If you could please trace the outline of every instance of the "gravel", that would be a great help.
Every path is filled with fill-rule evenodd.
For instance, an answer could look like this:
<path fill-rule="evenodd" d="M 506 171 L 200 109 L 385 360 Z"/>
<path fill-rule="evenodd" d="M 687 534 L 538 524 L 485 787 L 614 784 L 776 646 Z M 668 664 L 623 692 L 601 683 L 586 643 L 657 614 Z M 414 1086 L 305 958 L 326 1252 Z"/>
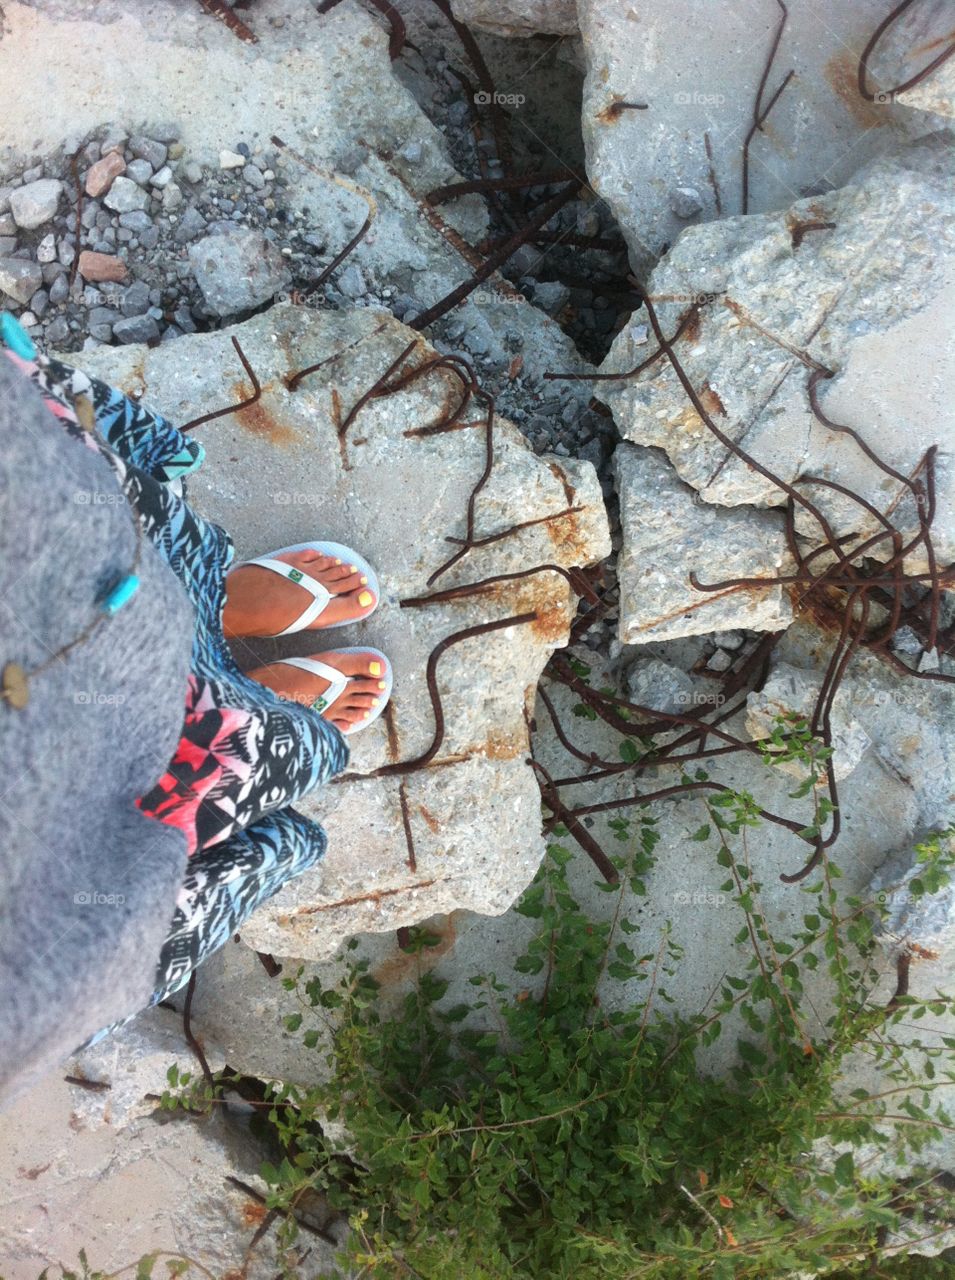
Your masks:
<path fill-rule="evenodd" d="M 10 206 L 13 217 L 18 227 L 29 230 L 43 225 L 51 220 L 57 211 L 63 189 L 63 183 L 56 179 L 41 179 L 28 182 L 23 186 L 13 191 L 10 196 Z"/>

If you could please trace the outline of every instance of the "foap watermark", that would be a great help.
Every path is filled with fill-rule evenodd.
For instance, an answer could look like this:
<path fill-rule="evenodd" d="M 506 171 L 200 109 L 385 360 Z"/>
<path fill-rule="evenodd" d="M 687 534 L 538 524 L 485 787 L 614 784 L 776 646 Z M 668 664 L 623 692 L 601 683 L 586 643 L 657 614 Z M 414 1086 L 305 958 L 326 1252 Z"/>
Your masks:
<path fill-rule="evenodd" d="M 74 492 L 73 499 L 74 504 L 87 506 L 118 506 L 125 505 L 128 501 L 126 495 L 122 491 L 111 492 L 80 490 Z"/>
<path fill-rule="evenodd" d="M 302 491 L 280 491 L 272 494 L 272 501 L 274 505 L 283 506 L 316 506 L 323 501 L 327 501 L 327 496 L 323 499 L 321 495 Z"/>
<path fill-rule="evenodd" d="M 471 295 L 471 302 L 477 305 L 514 304 L 525 302 L 524 296 L 500 290 L 491 290 L 477 291 Z"/>
<path fill-rule="evenodd" d="M 280 291 L 273 296 L 273 302 L 278 303 L 290 303 L 297 306 L 310 307 L 321 307 L 326 301 L 324 293 L 320 291 L 307 292 L 297 289 L 289 291 Z"/>
<path fill-rule="evenodd" d="M 476 105 L 491 105 L 520 107 L 525 103 L 526 99 L 525 95 L 517 93 L 510 94 L 497 92 L 477 91 L 474 95 L 474 101 Z"/>
<path fill-rule="evenodd" d="M 721 907 L 726 903 L 726 897 L 723 893 L 705 890 L 696 890 L 692 891 L 677 891 L 672 894 L 673 902 L 679 905 L 708 906 Z"/>
<path fill-rule="evenodd" d="M 682 691 L 676 694 L 675 701 L 682 707 L 721 707 L 726 701 L 725 695 L 718 692 L 696 691 Z"/>
<path fill-rule="evenodd" d="M 108 706 L 120 706 L 126 702 L 126 696 L 121 693 L 107 693 L 96 691 L 75 691 L 72 697 L 73 703 L 77 705 Z"/>
<path fill-rule="evenodd" d="M 98 891 L 87 890 L 74 893 L 73 899 L 74 905 L 97 906 L 121 906 L 125 904 L 126 898 L 124 894 L 112 893 L 102 893 Z"/>
<path fill-rule="evenodd" d="M 727 100 L 725 95 L 718 93 L 704 93 L 695 90 L 693 91 L 678 91 L 673 96 L 673 100 L 676 105 L 687 105 L 709 107 L 722 106 Z"/>

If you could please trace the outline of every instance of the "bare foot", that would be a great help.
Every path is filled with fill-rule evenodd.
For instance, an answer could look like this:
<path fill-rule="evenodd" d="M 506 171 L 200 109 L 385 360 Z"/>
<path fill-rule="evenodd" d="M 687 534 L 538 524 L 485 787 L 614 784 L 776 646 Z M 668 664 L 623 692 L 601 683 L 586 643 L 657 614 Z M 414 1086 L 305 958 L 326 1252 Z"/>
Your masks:
<path fill-rule="evenodd" d="M 379 704 L 386 686 L 384 665 L 379 656 L 368 651 L 349 653 L 332 650 L 308 655 L 334 668 L 350 678 L 344 692 L 321 713 L 342 732 L 346 732 L 370 717 Z M 330 687 L 329 682 L 321 677 L 296 667 L 275 663 L 246 672 L 251 678 L 271 689 L 282 698 L 310 706 Z"/>
<path fill-rule="evenodd" d="M 263 566 L 241 565 L 229 572 L 226 581 L 227 596 L 223 616 L 223 627 L 226 637 L 274 636 L 282 632 L 302 614 L 314 597 L 307 589 Z M 322 584 L 333 596 L 319 617 L 307 630 L 316 630 L 333 625 L 360 620 L 372 612 L 377 602 L 376 596 L 356 567 L 312 550 L 276 554 L 273 558 L 288 564 Z"/>

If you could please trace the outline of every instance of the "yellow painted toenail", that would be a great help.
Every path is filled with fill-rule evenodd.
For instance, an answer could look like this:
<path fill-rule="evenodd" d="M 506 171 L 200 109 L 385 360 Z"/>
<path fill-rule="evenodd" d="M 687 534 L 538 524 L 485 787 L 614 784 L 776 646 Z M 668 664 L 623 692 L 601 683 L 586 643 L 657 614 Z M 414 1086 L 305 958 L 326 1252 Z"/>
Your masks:
<path fill-rule="evenodd" d="M 372 661 L 369 666 L 370 673 L 374 676 L 379 676 L 382 670 L 380 661 Z"/>
<path fill-rule="evenodd" d="M 348 570 L 352 573 L 356 573 L 358 572 L 358 568 L 354 565 L 350 565 Z"/>
<path fill-rule="evenodd" d="M 380 700 L 376 698 L 372 700 L 372 707 L 376 707 L 380 705 Z"/>
<path fill-rule="evenodd" d="M 368 581 L 368 579 L 365 575 L 360 578 L 360 582 L 362 585 L 366 585 Z"/>
<path fill-rule="evenodd" d="M 339 558 L 335 558 L 334 562 L 337 566 L 342 564 L 342 560 Z"/>
<path fill-rule="evenodd" d="M 369 719 L 371 714 L 368 710 L 363 715 L 364 720 L 365 719 Z"/>
<path fill-rule="evenodd" d="M 369 607 L 373 602 L 374 598 L 371 592 L 367 591 L 362 591 L 358 598 L 358 602 L 361 607 Z"/>
<path fill-rule="evenodd" d="M 385 681 L 379 681 L 378 684 L 379 689 L 384 690 L 387 686 Z"/>

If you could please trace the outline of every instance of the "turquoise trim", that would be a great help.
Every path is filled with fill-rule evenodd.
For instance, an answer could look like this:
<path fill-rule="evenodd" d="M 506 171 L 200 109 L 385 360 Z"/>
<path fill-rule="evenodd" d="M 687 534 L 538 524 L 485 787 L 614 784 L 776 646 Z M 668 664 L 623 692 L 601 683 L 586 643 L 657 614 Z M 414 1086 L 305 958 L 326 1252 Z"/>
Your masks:
<path fill-rule="evenodd" d="M 28 360 L 34 359 L 37 354 L 34 344 L 18 320 L 9 311 L 2 311 L 0 315 L 0 339 L 6 347 L 19 357 Z"/>
<path fill-rule="evenodd" d="M 125 606 L 138 590 L 140 585 L 140 581 L 137 575 L 127 575 L 118 582 L 110 591 L 100 606 L 103 612 L 110 616 L 112 616 Z"/>

